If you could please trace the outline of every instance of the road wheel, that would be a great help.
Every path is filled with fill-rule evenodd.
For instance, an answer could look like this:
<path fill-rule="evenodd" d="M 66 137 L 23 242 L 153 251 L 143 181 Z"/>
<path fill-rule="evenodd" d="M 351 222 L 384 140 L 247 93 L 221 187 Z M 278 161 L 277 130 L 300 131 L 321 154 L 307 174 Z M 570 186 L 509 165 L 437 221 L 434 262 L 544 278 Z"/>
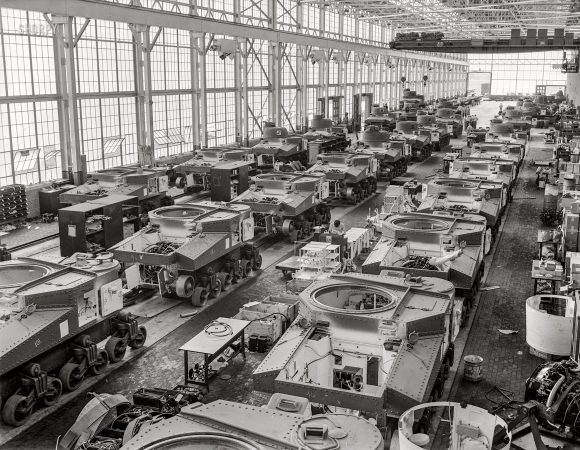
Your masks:
<path fill-rule="evenodd" d="M 210 289 L 210 298 L 217 298 L 221 292 L 221 281 L 216 277 L 215 283 L 214 287 Z"/>
<path fill-rule="evenodd" d="M 261 268 L 262 264 L 262 257 L 261 255 L 257 255 L 254 260 L 254 263 L 252 267 L 253 270 L 258 270 Z"/>
<path fill-rule="evenodd" d="M 90 336 L 86 335 L 87 334 L 83 334 L 78 336 L 74 339 L 74 343 L 79 346 L 86 348 L 90 347 L 91 341 Z"/>
<path fill-rule="evenodd" d="M 208 291 L 203 287 L 196 287 L 194 290 L 192 297 L 192 305 L 198 307 L 203 307 L 207 302 L 209 295 Z"/>
<path fill-rule="evenodd" d="M 227 291 L 231 285 L 233 280 L 233 279 L 232 275 L 228 272 L 219 272 L 216 277 L 220 280 L 222 288 L 223 291 Z"/>
<path fill-rule="evenodd" d="M 250 261 L 245 259 L 243 259 L 240 261 L 240 265 L 242 272 L 242 277 L 245 278 L 251 275 L 251 271 L 252 271 L 250 263 Z"/>
<path fill-rule="evenodd" d="M 105 349 L 100 349 L 98 352 L 98 358 L 96 363 L 91 367 L 90 368 L 91 373 L 94 375 L 98 375 L 102 373 L 104 373 L 103 372 L 107 366 L 109 361 L 108 354 Z"/>
<path fill-rule="evenodd" d="M 39 376 L 41 372 L 41 368 L 39 364 L 30 362 L 22 369 L 22 373 L 26 375 L 31 377 L 35 377 Z"/>
<path fill-rule="evenodd" d="M 27 409 L 26 397 L 19 395 L 13 395 L 7 400 L 2 411 L 2 418 L 5 423 L 18 427 L 24 425 L 30 417 L 33 408 Z"/>
<path fill-rule="evenodd" d="M 59 378 L 62 383 L 63 387 L 68 391 L 73 391 L 77 390 L 80 386 L 82 382 L 84 377 L 81 373 L 79 365 L 74 363 L 66 363 L 62 368 L 59 374 Z"/>
<path fill-rule="evenodd" d="M 135 337 L 132 341 L 130 341 L 128 345 L 133 349 L 138 349 L 142 347 L 143 347 L 147 337 L 147 332 L 145 327 L 143 326 L 139 326 L 137 335 Z"/>
<path fill-rule="evenodd" d="M 122 360 L 126 352 L 126 344 L 122 338 L 115 336 L 111 336 L 108 340 L 105 346 L 105 349 L 108 355 L 109 362 L 116 363 Z"/>
<path fill-rule="evenodd" d="M 51 406 L 55 404 L 59 401 L 62 394 L 63 385 L 60 379 L 52 377 L 48 377 L 48 390 L 52 391 L 50 394 L 46 393 L 40 400 L 43 405 L 47 406 Z"/>

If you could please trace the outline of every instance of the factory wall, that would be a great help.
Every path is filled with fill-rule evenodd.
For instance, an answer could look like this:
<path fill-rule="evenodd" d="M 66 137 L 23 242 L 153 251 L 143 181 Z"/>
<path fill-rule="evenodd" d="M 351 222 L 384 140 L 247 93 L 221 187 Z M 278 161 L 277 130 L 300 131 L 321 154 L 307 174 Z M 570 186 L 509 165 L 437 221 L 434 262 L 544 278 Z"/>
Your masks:
<path fill-rule="evenodd" d="M 284 42 L 274 54 L 268 40 L 241 39 L 239 45 L 247 56 L 247 90 L 242 91 L 241 83 L 243 66 L 237 57 L 225 56 L 211 47 L 220 40 L 233 37 L 205 33 L 195 38 L 186 30 L 151 27 L 149 33 L 153 45 L 150 52 L 151 104 L 155 155 L 159 157 L 191 151 L 201 146 L 213 146 L 236 142 L 246 143 L 261 136 L 263 122 L 273 120 L 292 131 L 302 131 L 309 118 L 324 108 L 323 97 L 341 97 L 339 112 L 326 111 L 326 115 L 338 120 L 352 116 L 354 95 L 373 93 L 373 101 L 396 106 L 405 86 L 431 98 L 465 93 L 465 65 L 463 56 L 445 56 L 447 63 L 433 64 L 422 54 L 412 59 L 383 56 L 395 32 L 388 25 L 360 20 L 354 15 L 305 3 L 301 8 L 289 7 L 286 1 L 283 14 L 278 17 L 277 29 L 374 46 L 380 54 L 322 51 L 322 60 L 311 58 L 316 49 Z M 64 102 L 58 83 L 57 47 L 61 44 L 41 13 L 0 8 L 0 83 L 0 186 L 15 183 L 31 184 L 61 178 L 63 171 L 63 148 L 67 148 L 59 106 Z M 75 71 L 78 120 L 70 126 L 77 132 L 80 155 L 85 155 L 89 171 L 137 162 L 140 143 L 137 66 L 137 48 L 135 37 L 126 23 L 74 18 L 71 26 L 75 42 L 73 67 Z M 281 115 L 272 110 L 272 80 L 274 56 L 279 60 Z M 262 16 L 268 8 L 244 7 L 240 23 L 268 27 Z M 211 5 L 197 7 L 199 16 L 234 21 L 234 12 L 213 12 Z M 247 118 L 248 128 L 240 131 L 240 114 Z M 425 87 L 421 78 L 426 74 L 430 75 Z M 166 2 L 167 10 L 174 10 L 173 2 Z M 403 75 L 408 80 L 404 86 L 400 80 Z M 224 3 L 220 8 L 234 7 Z"/>

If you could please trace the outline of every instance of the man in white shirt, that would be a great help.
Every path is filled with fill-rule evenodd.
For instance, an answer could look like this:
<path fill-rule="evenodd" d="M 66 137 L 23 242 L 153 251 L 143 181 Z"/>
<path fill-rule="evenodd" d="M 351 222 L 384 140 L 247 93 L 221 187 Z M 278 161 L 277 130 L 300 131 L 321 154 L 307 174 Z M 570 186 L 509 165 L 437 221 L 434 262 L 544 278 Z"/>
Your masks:
<path fill-rule="evenodd" d="M 329 233 L 332 234 L 344 235 L 346 231 L 345 228 L 344 224 L 341 223 L 340 220 L 335 220 L 329 227 Z"/>

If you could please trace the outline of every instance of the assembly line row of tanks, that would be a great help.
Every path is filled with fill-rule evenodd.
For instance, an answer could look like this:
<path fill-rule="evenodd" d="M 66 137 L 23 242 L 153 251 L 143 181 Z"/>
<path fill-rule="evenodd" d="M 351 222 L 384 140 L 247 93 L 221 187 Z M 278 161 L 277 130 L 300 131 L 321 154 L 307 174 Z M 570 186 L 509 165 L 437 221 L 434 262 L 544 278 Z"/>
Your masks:
<path fill-rule="evenodd" d="M 353 149 L 337 148 L 308 157 L 309 150 L 281 160 L 277 148 L 288 146 L 288 131 L 275 127 L 264 128 L 263 153 L 237 148 L 224 150 L 236 154 L 230 161 L 217 151 L 207 150 L 193 160 L 208 162 L 213 171 L 202 183 L 176 161 L 155 170 L 158 181 L 149 183 L 149 193 L 164 192 L 171 183 L 201 191 L 211 188 L 212 200 L 162 206 L 148 211 L 148 224 L 97 257 L 79 254 L 53 262 L 25 259 L 0 264 L 0 289 L 3 312 L 0 336 L 5 344 L 0 355 L 4 422 L 17 426 L 25 424 L 36 404 L 56 404 L 63 390 L 77 390 L 86 373 L 101 374 L 108 362 L 120 362 L 128 346 L 137 349 L 144 345 L 147 333 L 135 318 L 123 311 L 123 296 L 133 289 L 155 289 L 162 296 L 186 299 L 199 308 L 260 268 L 263 261 L 255 238 L 261 233 L 283 233 L 296 241 L 314 236 L 314 241 L 331 243 L 338 237 L 319 231 L 332 221 L 328 199 L 342 199 L 357 203 L 376 191 L 380 170 L 401 172 L 405 151 L 424 147 L 435 135 L 449 137 L 454 124 L 445 130 L 429 120 L 428 135 L 413 121 L 398 122 L 399 138 L 392 140 L 372 125 L 368 131 L 368 145 Z M 362 273 L 343 275 L 346 261 L 357 254 L 345 236 L 347 252 L 340 251 L 331 270 L 323 266 L 299 294 L 299 315 L 253 375 L 256 389 L 266 392 L 301 395 L 336 412 L 339 416 L 313 416 L 300 409 L 283 409 L 303 400 L 290 397 L 262 413 L 263 420 L 291 410 L 292 423 L 315 421 L 326 423 L 312 435 L 308 425 L 282 439 L 273 430 L 269 437 L 281 448 L 334 445 L 340 440 L 336 424 L 356 420 L 356 426 L 342 430 L 353 438 L 368 425 L 370 444 L 350 440 L 352 448 L 380 448 L 398 426 L 406 439 L 428 432 L 432 408 L 424 408 L 409 420 L 407 410 L 438 399 L 455 358 L 454 341 L 472 308 L 474 297 L 484 272 L 483 256 L 491 252 L 525 152 L 527 139 L 514 138 L 512 129 L 492 127 L 481 154 L 463 158 L 455 154 L 448 166 L 449 178 L 437 178 L 422 186 L 412 183 L 387 189 L 384 207 L 368 220 L 380 237 L 361 268 Z M 165 440 L 176 429 L 192 426 L 189 422 L 201 410 L 184 400 L 186 394 L 174 393 L 173 412 L 154 419 Z M 215 198 L 217 170 L 235 160 L 238 165 L 228 169 L 234 180 L 223 195 L 233 197 L 227 203 Z M 230 430 L 239 418 L 237 405 L 219 401 L 213 414 L 228 416 L 218 423 Z M 239 166 L 273 171 L 254 175 L 254 185 L 239 193 Z M 138 438 L 122 442 L 123 448 L 148 448 L 136 430 Z M 351 420 L 350 410 L 362 411 L 378 425 L 378 430 L 360 418 Z M 391 144 L 403 141 L 400 153 L 383 163 L 378 154 L 393 154 Z M 256 437 L 246 426 L 233 428 L 245 439 Z M 98 186 L 100 195 L 120 187 Z M 485 432 L 487 440 L 493 439 L 494 428 Z M 244 414 L 260 413 L 244 405 Z M 110 335 L 103 349 L 95 346 Z M 184 167 L 200 167 L 187 160 Z M 344 318 L 356 318 L 357 326 Z"/>
<path fill-rule="evenodd" d="M 210 444 L 241 448 L 336 448 L 371 449 L 388 448 L 397 428 L 402 449 L 416 449 L 428 436 L 435 406 L 447 406 L 452 425 L 451 448 L 469 444 L 473 449 L 493 441 L 509 444 L 511 437 L 507 423 L 484 410 L 468 405 L 437 403 L 456 358 L 454 342 L 466 320 L 485 269 L 483 260 L 496 238 L 520 162 L 505 157 L 503 150 L 498 158 L 456 158 L 449 178 L 437 178 L 422 186 L 415 183 L 388 187 L 381 211 L 369 219 L 370 228 L 349 230 L 344 237 L 319 230 L 300 256 L 292 282 L 304 276 L 300 291 L 289 291 L 299 304 L 296 317 L 253 373 L 254 389 L 274 394 L 265 409 L 220 400 L 203 406 L 199 397 L 181 389 L 147 389 L 136 392 L 132 403 L 122 398 L 125 412 L 107 423 L 100 433 L 82 433 L 82 416 L 64 439 L 99 448 L 99 442 L 114 443 L 116 448 L 149 448 L 170 445 L 174 448 Z M 252 210 L 241 200 L 225 206 L 204 202 L 165 207 L 151 213 L 151 226 L 111 249 L 118 260 L 134 263 L 135 277 L 149 276 L 139 281 L 153 284 L 166 295 L 192 296 L 195 305 L 202 305 L 206 295 L 216 295 L 259 265 L 260 256 L 252 247 L 253 230 L 257 227 Z M 270 196 L 282 184 L 294 183 L 294 193 L 310 183 L 321 182 L 314 174 L 271 173 L 256 177 L 256 190 Z M 365 246 L 370 252 L 359 272 L 344 273 L 342 261 L 359 255 Z M 265 227 L 283 223 L 282 229 L 291 229 L 283 216 L 276 219 L 265 213 Z M 103 406 L 104 395 L 86 407 L 84 413 Z M 498 176 L 497 165 L 510 165 L 510 171 Z M 373 248 L 369 234 L 380 234 Z M 219 260 L 207 258 L 210 246 Z"/>

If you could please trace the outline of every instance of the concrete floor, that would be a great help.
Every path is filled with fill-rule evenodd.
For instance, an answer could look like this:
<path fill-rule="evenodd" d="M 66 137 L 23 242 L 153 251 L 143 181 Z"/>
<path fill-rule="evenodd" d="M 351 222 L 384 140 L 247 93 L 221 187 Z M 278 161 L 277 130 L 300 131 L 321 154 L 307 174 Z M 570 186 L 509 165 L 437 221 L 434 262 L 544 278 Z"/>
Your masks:
<path fill-rule="evenodd" d="M 524 302 L 531 293 L 532 285 L 529 275 L 530 263 L 536 248 L 536 231 L 540 226 L 538 215 L 542 205 L 542 191 L 536 191 L 533 181 L 535 169 L 523 166 L 513 202 L 508 211 L 495 255 L 486 262 L 489 272 L 486 285 L 500 285 L 502 289 L 480 293 L 477 312 L 472 313 L 470 323 L 461 331 L 458 343 L 458 357 L 466 344 L 465 354 L 478 354 L 484 358 L 484 381 L 478 384 L 471 384 L 462 380 L 463 365 L 455 368 L 443 394 L 451 400 L 464 401 L 486 408 L 493 406 L 485 397 L 485 392 L 495 385 L 514 391 L 516 399 L 522 399 L 524 380 L 541 360 L 528 354 L 525 342 L 525 325 Z M 0 426 L 0 449 L 42 449 L 54 446 L 58 436 L 63 435 L 73 423 L 86 402 L 85 392 L 101 392 L 131 394 L 141 387 L 171 387 L 183 381 L 182 356 L 177 349 L 200 331 L 214 318 L 234 316 L 242 305 L 250 301 L 260 301 L 266 296 L 283 291 L 286 280 L 274 267 L 276 262 L 292 255 L 292 244 L 284 240 L 276 240 L 265 245 L 262 250 L 265 257 L 263 269 L 236 289 L 213 301 L 192 319 L 180 319 L 178 314 L 192 310 L 192 306 L 182 303 L 146 321 L 149 335 L 146 347 L 127 356 L 125 363 L 110 367 L 106 374 L 88 379 L 80 390 L 65 397 L 57 407 L 36 411 L 29 427 L 18 429 Z M 251 374 L 264 355 L 250 353 L 245 364 L 240 357 L 225 370 L 232 379 L 213 381 L 207 400 L 224 399 L 259 405 L 266 404 L 269 396 L 252 390 Z M 332 215 L 341 216 L 348 228 L 362 225 L 369 211 L 382 204 L 382 196 L 378 194 L 356 207 L 335 207 Z M 411 166 L 409 174 L 423 181 L 435 175 L 442 165 L 443 154 L 435 153 L 428 161 Z M 538 134 L 543 130 L 534 130 L 531 150 L 526 159 L 547 159 L 551 154 L 543 151 Z M 480 124 L 486 123 L 497 111 L 497 104 L 490 102 L 471 109 L 480 117 Z M 497 328 L 507 328 L 519 331 L 517 335 L 505 336 L 498 333 Z M 436 438 L 436 443 L 444 442 L 444 436 Z M 453 140 L 452 144 L 459 144 L 462 140 Z"/>

